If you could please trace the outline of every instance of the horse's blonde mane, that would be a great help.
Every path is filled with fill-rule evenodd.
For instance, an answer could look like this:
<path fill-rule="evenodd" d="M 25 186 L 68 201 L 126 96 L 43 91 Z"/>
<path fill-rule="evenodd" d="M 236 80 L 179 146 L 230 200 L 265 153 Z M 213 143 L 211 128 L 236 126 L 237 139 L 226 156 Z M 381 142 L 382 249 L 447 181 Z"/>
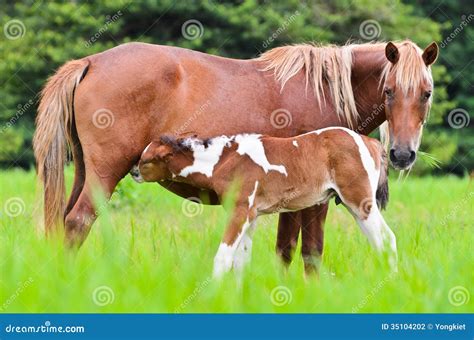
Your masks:
<path fill-rule="evenodd" d="M 282 91 L 288 81 L 303 69 L 304 71 L 307 89 L 311 85 L 319 106 L 324 98 L 324 83 L 327 82 L 336 111 L 340 118 L 345 119 L 351 128 L 359 117 L 355 101 L 351 82 L 352 56 L 353 49 L 377 49 L 384 50 L 386 43 L 381 41 L 376 43 L 354 44 L 348 44 L 344 46 L 327 45 L 301 44 L 279 47 L 270 50 L 262 54 L 258 59 L 266 64 L 262 71 L 273 71 L 276 80 L 280 82 Z M 422 50 L 410 40 L 395 43 L 400 52 L 399 61 L 394 65 L 387 61 L 383 67 L 381 80 L 382 84 L 390 72 L 395 72 L 397 85 L 406 93 L 417 88 L 422 79 L 432 82 L 431 71 L 425 65 L 421 56 Z"/>
<path fill-rule="evenodd" d="M 337 114 L 346 120 L 351 127 L 358 117 L 358 113 L 356 107 L 351 84 L 352 53 L 348 46 L 340 47 L 332 45 L 324 46 L 320 46 L 309 44 L 297 44 L 299 45 L 286 46 L 275 48 L 262 54 L 258 59 L 266 63 L 263 71 L 273 71 L 276 78 L 281 84 L 281 91 L 288 81 L 299 72 L 304 69 L 306 82 L 306 89 L 311 85 L 319 105 L 321 105 L 321 98 L 324 102 L 324 81 L 327 81 L 335 107 Z"/>

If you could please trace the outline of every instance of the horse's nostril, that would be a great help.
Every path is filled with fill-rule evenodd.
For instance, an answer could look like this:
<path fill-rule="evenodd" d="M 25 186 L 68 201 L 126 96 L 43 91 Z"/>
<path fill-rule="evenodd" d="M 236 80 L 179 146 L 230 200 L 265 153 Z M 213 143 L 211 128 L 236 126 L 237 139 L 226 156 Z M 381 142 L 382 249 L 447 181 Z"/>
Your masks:
<path fill-rule="evenodd" d="M 406 148 L 392 148 L 389 153 L 390 159 L 392 163 L 393 164 L 400 167 L 406 167 L 413 163 L 415 160 L 416 156 L 416 152 L 410 149 Z"/>
<path fill-rule="evenodd" d="M 395 150 L 396 149 L 390 149 L 389 155 L 390 159 L 392 162 L 396 161 Z"/>

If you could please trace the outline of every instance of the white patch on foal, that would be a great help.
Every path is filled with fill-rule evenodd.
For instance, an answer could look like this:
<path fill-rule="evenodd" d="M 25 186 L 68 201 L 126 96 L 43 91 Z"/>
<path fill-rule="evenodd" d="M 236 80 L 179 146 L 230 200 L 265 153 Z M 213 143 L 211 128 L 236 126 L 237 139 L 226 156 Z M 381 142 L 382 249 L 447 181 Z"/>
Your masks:
<path fill-rule="evenodd" d="M 228 272 L 233 268 L 241 273 L 245 265 L 250 261 L 252 244 L 251 233 L 255 225 L 255 220 L 249 222 L 247 218 L 244 224 L 241 232 L 237 237 L 234 243 L 231 246 L 225 243 L 221 243 L 214 259 L 213 278 L 220 278 L 224 274 Z"/>
<path fill-rule="evenodd" d="M 371 184 L 372 194 L 375 201 L 375 195 L 378 183 L 379 175 L 379 171 L 376 169 L 375 162 L 361 136 L 355 132 L 351 130 L 344 127 L 327 127 L 327 128 L 316 130 L 313 132 L 318 135 L 324 131 L 333 130 L 340 130 L 344 131 L 349 134 L 353 138 L 359 149 L 359 152 L 363 166 L 367 173 L 370 185 Z"/>
<path fill-rule="evenodd" d="M 296 140 L 293 140 L 292 144 L 297 148 L 298 148 L 298 144 Z"/>
<path fill-rule="evenodd" d="M 232 269 L 233 261 L 233 256 L 235 251 L 232 246 L 228 245 L 225 243 L 221 243 L 219 247 L 216 255 L 214 259 L 213 277 L 220 278 L 224 274 Z"/>
<path fill-rule="evenodd" d="M 193 156 L 194 160 L 193 164 L 182 169 L 179 176 L 186 177 L 193 173 L 201 173 L 208 177 L 212 177 L 214 168 L 219 161 L 225 147 L 230 146 L 230 142 L 235 141 L 238 145 L 237 153 L 241 155 L 248 155 L 252 161 L 262 167 L 266 174 L 270 171 L 277 171 L 287 176 L 286 168 L 282 165 L 276 165 L 270 164 L 266 156 L 264 146 L 260 139 L 261 135 L 255 134 L 241 134 L 233 136 L 221 136 L 210 139 L 206 148 L 201 140 L 194 138 L 188 138 L 183 141 L 184 145 L 188 146 L 193 152 Z"/>
<path fill-rule="evenodd" d="M 377 206 L 373 205 L 369 215 L 365 220 L 356 219 L 360 227 L 372 246 L 379 252 L 384 252 L 388 246 L 389 256 L 389 264 L 394 272 L 398 272 L 397 265 L 398 259 L 396 241 L 396 237 L 383 218 Z"/>
<path fill-rule="evenodd" d="M 238 145 L 237 153 L 241 155 L 248 155 L 252 161 L 261 167 L 267 173 L 273 170 L 281 173 L 287 176 L 286 168 L 282 165 L 274 165 L 270 164 L 266 156 L 264 147 L 262 142 L 260 139 L 261 135 L 255 134 L 241 134 L 235 136 L 235 140 Z"/>
<path fill-rule="evenodd" d="M 257 190 L 259 182 L 258 183 L 258 179 L 255 183 L 255 186 L 253 191 L 249 197 L 248 196 L 249 205 L 249 209 L 253 206 Z"/>
<path fill-rule="evenodd" d="M 236 249 L 234 254 L 233 267 L 240 275 L 242 273 L 245 266 L 247 264 L 251 261 L 252 245 L 252 238 L 256 223 L 256 218 L 249 225 L 242 230 L 242 237 L 239 244 Z"/>
<path fill-rule="evenodd" d="M 210 140 L 207 148 L 203 145 L 202 141 L 191 138 L 185 140 L 184 144 L 190 147 L 193 152 L 194 161 L 193 164 L 182 169 L 179 176 L 186 177 L 190 174 L 195 173 L 201 173 L 208 177 L 211 177 L 215 166 L 218 162 L 224 149 L 233 138 L 225 136 L 220 136 Z"/>
<path fill-rule="evenodd" d="M 149 143 L 146 147 L 142 153 L 142 155 L 145 154 L 151 145 L 153 143 Z"/>

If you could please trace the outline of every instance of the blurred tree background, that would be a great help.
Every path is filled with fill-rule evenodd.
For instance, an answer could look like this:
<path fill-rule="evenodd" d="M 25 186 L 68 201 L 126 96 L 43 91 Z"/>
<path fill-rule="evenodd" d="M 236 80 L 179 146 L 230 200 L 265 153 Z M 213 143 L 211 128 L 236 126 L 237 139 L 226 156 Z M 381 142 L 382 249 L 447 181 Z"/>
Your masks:
<path fill-rule="evenodd" d="M 31 167 L 34 161 L 31 146 L 38 95 L 48 76 L 66 61 L 96 53 L 128 41 L 137 41 L 185 47 L 209 53 L 238 58 L 252 58 L 264 51 L 284 44 L 314 42 L 343 44 L 348 41 L 365 42 L 372 40 L 393 40 L 409 38 L 423 48 L 435 40 L 440 46 L 440 56 L 433 70 L 436 88 L 431 116 L 425 131 L 421 149 L 440 161 L 440 168 L 430 167 L 430 161 L 418 162 L 415 171 L 420 174 L 453 172 L 462 176 L 474 168 L 472 116 L 474 111 L 473 85 L 474 81 L 473 59 L 474 51 L 474 2 L 446 0 L 439 4 L 428 1 L 406 0 L 402 2 L 389 0 L 363 0 L 355 2 L 349 0 L 323 1 L 280 0 L 274 1 L 232 1 L 210 0 L 197 1 L 145 0 L 139 1 L 109 0 L 93 3 L 78 0 L 50 2 L 34 1 L 0 1 L 0 22 L 3 32 L 0 37 L 0 167 Z M 453 127 L 451 121 L 453 114 L 460 114 L 464 121 Z M 189 20 L 196 20 L 187 29 L 182 25 Z M 364 31 L 364 26 L 369 22 L 372 30 Z"/>

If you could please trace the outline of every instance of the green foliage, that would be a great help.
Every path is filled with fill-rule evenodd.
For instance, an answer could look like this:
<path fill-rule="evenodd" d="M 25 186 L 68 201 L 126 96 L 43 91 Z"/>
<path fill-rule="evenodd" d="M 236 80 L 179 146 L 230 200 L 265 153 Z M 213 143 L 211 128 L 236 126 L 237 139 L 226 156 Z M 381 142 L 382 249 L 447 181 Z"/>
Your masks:
<path fill-rule="evenodd" d="M 47 77 L 66 61 L 96 53 L 128 41 L 139 41 L 185 47 L 214 54 L 238 58 L 251 58 L 266 50 L 280 45 L 312 41 L 343 44 L 349 40 L 366 41 L 360 31 L 365 20 L 375 20 L 379 28 L 372 39 L 389 40 L 409 38 L 424 47 L 433 40 L 440 41 L 457 24 L 456 19 L 451 23 L 436 14 L 429 19 L 430 3 L 404 3 L 392 0 L 368 1 L 312 1 L 284 0 L 265 2 L 255 0 L 235 1 L 175 1 L 169 0 L 132 2 L 128 0 L 92 2 L 79 1 L 69 2 L 40 2 L 25 0 L 21 2 L 0 1 L 0 26 L 4 28 L 0 38 L 0 52 L 2 56 L 0 67 L 0 166 L 19 165 L 25 167 L 33 163 L 31 145 L 38 94 Z M 439 140 L 429 136 L 445 124 L 447 112 L 456 107 L 464 107 L 472 116 L 474 101 L 471 96 L 474 73 L 463 69 L 474 47 L 469 42 L 474 30 L 470 24 L 451 43 L 441 50 L 440 62 L 432 68 L 436 86 L 431 118 L 425 133 L 426 140 Z M 443 169 L 449 170 L 455 158 L 461 158 L 462 150 L 469 150 L 465 138 L 455 138 L 452 129 L 441 139 L 449 144 L 460 143 L 455 153 L 444 159 Z M 444 2 L 443 11 L 454 16 L 461 12 L 472 13 L 454 1 Z M 198 20 L 203 28 L 197 31 L 196 26 L 183 34 L 183 24 L 189 20 Z M 7 28 L 13 21 L 20 21 L 19 31 L 13 38 Z M 440 146 L 423 143 L 423 151 L 434 154 Z M 462 166 L 473 163 L 473 155 L 463 154 Z M 193 39 L 186 38 L 186 34 L 192 35 Z"/>
<path fill-rule="evenodd" d="M 432 110 L 440 111 L 436 115 L 435 130 L 443 129 L 446 136 L 436 142 L 435 146 L 428 145 L 429 148 L 437 148 L 441 154 L 445 145 L 451 157 L 446 157 L 442 165 L 443 171 L 456 173 L 461 175 L 473 171 L 474 167 L 474 146 L 474 135 L 472 127 L 474 123 L 474 98 L 473 94 L 474 74 L 472 59 L 474 52 L 474 5 L 472 1 L 447 0 L 440 3 L 425 1 L 409 0 L 418 15 L 428 17 L 432 20 L 436 21 L 441 29 L 441 36 L 438 42 L 440 49 L 440 54 L 437 64 L 442 66 L 450 76 L 443 76 L 438 73 L 438 68 L 433 68 L 436 86 L 436 100 Z M 464 126 L 460 129 L 452 129 L 448 122 L 449 111 L 455 107 L 463 109 L 469 117 L 470 125 Z M 453 142 L 457 145 L 451 154 Z M 441 94 L 437 89 L 443 88 Z M 427 145 L 426 141 L 422 142 Z"/>

